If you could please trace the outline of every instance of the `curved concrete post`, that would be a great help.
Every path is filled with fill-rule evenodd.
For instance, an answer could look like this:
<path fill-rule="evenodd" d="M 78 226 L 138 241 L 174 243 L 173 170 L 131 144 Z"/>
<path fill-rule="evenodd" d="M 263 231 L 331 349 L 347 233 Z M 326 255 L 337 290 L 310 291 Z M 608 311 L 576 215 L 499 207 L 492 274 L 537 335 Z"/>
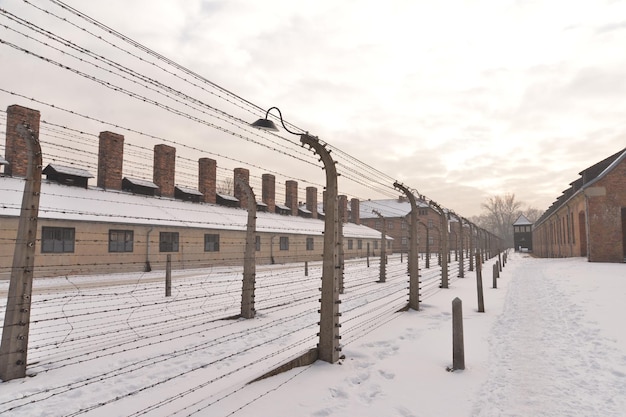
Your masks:
<path fill-rule="evenodd" d="M 42 156 L 38 134 L 27 125 L 17 125 L 17 131 L 25 142 L 28 155 L 28 163 L 21 207 L 21 214 L 19 220 L 7 300 L 7 304 L 0 348 L 0 380 L 5 381 L 26 377 L 32 287 L 34 272 L 34 264 L 42 170 Z"/>
<path fill-rule="evenodd" d="M 341 349 L 339 342 L 339 274 L 341 270 L 340 259 L 339 236 L 340 232 L 338 206 L 337 202 L 338 196 L 337 173 L 335 163 L 330 155 L 330 151 L 318 139 L 307 134 L 301 134 L 300 139 L 302 145 L 306 145 L 318 155 L 323 163 L 326 174 L 325 213 L 324 239 L 320 319 L 320 329 L 318 351 L 320 359 L 333 364 L 338 360 Z"/>
<path fill-rule="evenodd" d="M 377 210 L 373 209 L 372 213 L 376 214 L 382 221 L 381 241 L 380 262 L 380 274 L 378 282 L 382 283 L 386 282 L 386 224 L 386 220 Z"/>
<path fill-rule="evenodd" d="M 255 299 L 255 278 L 256 262 L 255 258 L 256 248 L 256 211 L 257 205 L 254 193 L 248 183 L 243 179 L 239 177 L 235 177 L 235 182 L 245 192 L 247 199 L 247 204 L 248 218 L 246 230 L 246 236 L 244 256 L 241 310 L 241 316 L 245 318 L 253 318 L 256 312 L 254 307 Z"/>
<path fill-rule="evenodd" d="M 417 228 L 418 220 L 417 216 L 418 212 L 416 200 L 412 192 L 402 184 L 394 182 L 393 187 L 402 191 L 407 197 L 411 205 L 410 222 L 410 239 L 408 265 L 409 263 L 409 275 L 410 279 L 409 288 L 409 307 L 415 310 L 419 310 L 420 297 L 419 282 L 418 250 L 417 243 Z"/>

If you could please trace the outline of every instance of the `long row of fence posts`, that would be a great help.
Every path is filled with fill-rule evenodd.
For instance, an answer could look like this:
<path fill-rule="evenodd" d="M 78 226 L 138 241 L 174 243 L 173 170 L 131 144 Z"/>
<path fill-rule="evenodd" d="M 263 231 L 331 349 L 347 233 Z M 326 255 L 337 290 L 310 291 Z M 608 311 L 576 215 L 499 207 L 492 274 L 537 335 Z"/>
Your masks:
<path fill-rule="evenodd" d="M 26 376 L 30 306 L 34 259 L 34 249 L 37 230 L 38 202 L 42 163 L 38 137 L 28 126 L 22 126 L 21 134 L 28 147 L 29 157 L 29 167 L 18 231 L 0 352 L 0 379 L 5 381 Z M 337 211 L 337 175 L 335 165 L 325 144 L 307 134 L 301 134 L 301 142 L 318 155 L 324 163 L 327 179 L 326 210 L 324 234 L 324 255 L 322 272 L 320 336 L 316 355 L 306 357 L 334 363 L 338 360 L 341 349 L 339 342 L 339 294 L 343 292 L 343 275 L 342 222 Z M 256 233 L 256 199 L 248 183 L 248 178 L 236 177 L 236 186 L 244 188 L 248 202 L 248 216 L 242 292 L 242 309 L 239 317 L 250 318 L 255 317 L 254 302 L 255 276 L 254 241 Z M 407 308 L 420 310 L 420 290 L 417 242 L 418 209 L 414 191 L 395 181 L 393 186 L 404 193 L 411 204 L 410 221 L 410 244 L 408 256 L 409 296 Z M 477 241 L 476 254 L 477 266 L 495 251 L 498 238 L 459 216 L 461 235 L 464 220 L 470 229 L 469 248 L 470 254 L 474 249 L 474 237 Z M 443 238 L 440 247 L 440 257 L 447 252 L 445 260 L 441 260 L 441 288 L 448 288 L 448 261 L 450 257 L 447 238 L 448 222 L 447 218 L 452 212 L 445 213 L 444 209 L 432 200 L 428 204 L 441 215 L 440 234 Z M 379 282 L 385 283 L 386 243 L 383 232 Z M 171 296 L 171 259 L 168 255 L 166 267 L 166 296 Z M 484 311 L 482 296 L 482 273 L 478 267 L 477 275 L 479 291 L 479 311 Z M 469 271 L 473 270 L 472 256 L 470 256 Z M 464 268 L 461 257 L 461 275 Z M 369 267 L 369 246 L 367 259 Z"/>
<path fill-rule="evenodd" d="M 464 340 L 463 331 L 462 306 L 462 300 L 457 297 L 452 302 L 452 320 L 453 362 L 452 367 L 447 368 L 448 371 L 465 370 Z M 484 298 L 482 280 L 482 257 L 478 251 L 475 255 L 476 263 L 476 276 L 478 307 L 478 312 L 485 313 Z M 498 259 L 493 265 L 492 275 L 493 288 L 497 290 L 497 281 L 507 260 L 507 251 L 498 251 Z"/>

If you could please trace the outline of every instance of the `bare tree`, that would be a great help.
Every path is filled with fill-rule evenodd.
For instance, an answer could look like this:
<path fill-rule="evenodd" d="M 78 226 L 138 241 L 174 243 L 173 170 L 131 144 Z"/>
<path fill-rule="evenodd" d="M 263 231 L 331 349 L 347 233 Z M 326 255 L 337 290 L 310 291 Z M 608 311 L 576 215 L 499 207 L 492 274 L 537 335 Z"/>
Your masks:
<path fill-rule="evenodd" d="M 541 210 L 530 206 L 523 210 L 523 213 L 527 219 L 534 223 L 538 220 L 543 213 Z"/>
<path fill-rule="evenodd" d="M 220 185 L 217 186 L 217 191 L 219 194 L 230 195 L 230 196 L 234 195 L 234 185 L 233 178 L 224 178 Z"/>
<path fill-rule="evenodd" d="M 515 199 L 515 194 L 507 194 L 503 195 L 498 195 L 489 197 L 486 202 L 481 205 L 484 211 L 480 216 L 474 218 L 474 222 L 483 228 L 502 238 L 505 245 L 509 246 L 513 246 L 513 229 L 512 225 L 523 212 L 522 208 L 523 204 Z"/>

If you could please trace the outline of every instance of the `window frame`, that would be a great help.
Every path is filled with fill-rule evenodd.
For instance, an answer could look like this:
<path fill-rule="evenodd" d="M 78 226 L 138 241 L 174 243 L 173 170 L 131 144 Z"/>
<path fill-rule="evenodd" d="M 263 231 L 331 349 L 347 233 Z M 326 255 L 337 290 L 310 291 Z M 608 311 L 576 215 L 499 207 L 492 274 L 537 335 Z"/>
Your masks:
<path fill-rule="evenodd" d="M 76 244 L 75 239 L 75 228 L 71 227 L 62 227 L 42 226 L 41 233 L 41 253 L 74 253 Z M 51 234 L 61 233 L 60 239 L 57 235 L 49 236 L 45 236 Z M 67 232 L 68 236 L 65 236 Z"/>
<path fill-rule="evenodd" d="M 130 253 L 134 252 L 134 230 L 118 229 L 109 229 L 109 234 L 108 253 Z M 112 239 L 113 235 L 119 236 L 123 236 L 122 240 L 118 239 L 114 240 Z"/>
<path fill-rule="evenodd" d="M 159 232 L 159 252 L 167 253 L 168 252 L 179 252 L 179 232 Z"/>
<path fill-rule="evenodd" d="M 287 236 L 281 236 L 279 239 L 279 250 L 284 251 L 288 251 L 289 249 L 289 237 Z"/>
<path fill-rule="evenodd" d="M 219 252 L 220 250 L 220 234 L 218 233 L 206 233 L 208 234 L 204 234 L 204 251 L 207 252 Z"/>

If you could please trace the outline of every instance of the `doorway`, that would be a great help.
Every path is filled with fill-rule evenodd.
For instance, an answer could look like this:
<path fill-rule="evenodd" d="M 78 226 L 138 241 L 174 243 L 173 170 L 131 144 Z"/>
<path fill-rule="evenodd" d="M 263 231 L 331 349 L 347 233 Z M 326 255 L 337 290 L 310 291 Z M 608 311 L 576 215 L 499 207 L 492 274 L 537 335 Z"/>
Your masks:
<path fill-rule="evenodd" d="M 624 262 L 626 262 L 626 207 L 622 207 L 622 255 L 624 255 Z"/>
<path fill-rule="evenodd" d="M 580 256 L 583 257 L 587 256 L 587 242 L 586 223 L 585 212 L 582 210 L 579 214 L 579 223 L 580 245 Z M 622 214 L 623 217 L 623 211 Z"/>

